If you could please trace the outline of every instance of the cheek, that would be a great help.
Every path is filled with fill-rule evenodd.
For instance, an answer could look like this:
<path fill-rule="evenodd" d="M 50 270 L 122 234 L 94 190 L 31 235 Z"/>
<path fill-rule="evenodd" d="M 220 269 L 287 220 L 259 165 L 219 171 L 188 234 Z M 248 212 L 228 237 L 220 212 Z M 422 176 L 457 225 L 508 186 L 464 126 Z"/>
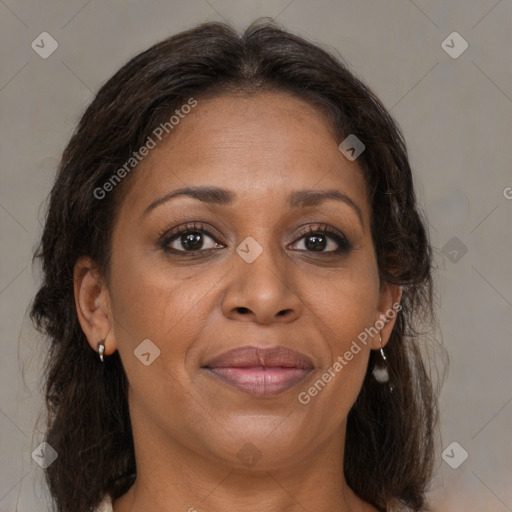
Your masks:
<path fill-rule="evenodd" d="M 190 405 L 190 398 L 186 392 L 192 388 L 191 378 L 185 363 L 191 348 L 200 335 L 208 316 L 205 311 L 213 306 L 211 294 L 220 275 L 203 272 L 195 274 L 160 264 L 144 264 L 132 257 L 121 260 L 112 275 L 112 298 L 111 304 L 115 320 L 115 335 L 117 346 L 130 387 L 132 403 L 138 404 L 136 409 L 141 408 L 157 422 L 164 421 L 159 413 L 170 408 L 181 411 L 183 420 Z"/>
<path fill-rule="evenodd" d="M 133 255 L 117 259 L 117 265 L 113 260 L 111 286 L 111 306 L 115 323 L 115 337 L 123 362 L 129 363 L 134 351 L 144 339 L 150 339 L 159 349 L 166 366 L 172 365 L 177 368 L 183 362 L 188 348 L 200 331 L 207 319 L 204 309 L 209 294 L 219 280 L 219 274 L 198 271 L 197 273 L 177 268 L 172 268 L 164 263 L 138 259 Z"/>
<path fill-rule="evenodd" d="M 367 264 L 360 264 L 345 268 L 335 273 L 321 286 L 314 288 L 315 292 L 309 294 L 308 303 L 312 310 L 311 320 L 316 323 L 323 342 L 323 349 L 319 352 L 321 356 L 317 379 L 313 387 L 305 389 L 304 401 L 315 400 L 315 408 L 327 404 L 336 410 L 334 421 L 340 421 L 348 411 L 358 394 L 365 376 L 371 347 L 369 330 L 373 325 L 379 297 L 379 282 L 376 268 L 369 259 Z"/>
<path fill-rule="evenodd" d="M 298 400 L 305 408 L 304 414 L 308 413 L 308 418 L 324 418 L 322 427 L 329 431 L 336 428 L 346 417 L 360 391 L 366 372 L 370 350 L 370 337 L 365 330 L 372 326 L 378 301 L 378 281 L 376 276 L 371 273 L 361 274 L 357 272 L 346 271 L 334 277 L 314 294 L 310 294 L 313 321 L 317 324 L 323 343 L 322 351 L 317 351 L 321 356 L 315 379 L 305 387 L 299 389 Z M 325 416 L 325 410 L 330 410 L 329 415 Z M 317 428 L 316 420 L 311 419 Z"/>
<path fill-rule="evenodd" d="M 305 294 L 307 304 L 325 327 L 325 336 L 332 348 L 336 347 L 340 350 L 366 328 L 370 327 L 374 321 L 379 299 L 379 281 L 376 266 L 370 264 L 349 266 L 333 273 L 326 279 L 317 282 L 317 286 L 310 286 L 315 280 L 311 277 L 307 277 L 304 284 Z"/>

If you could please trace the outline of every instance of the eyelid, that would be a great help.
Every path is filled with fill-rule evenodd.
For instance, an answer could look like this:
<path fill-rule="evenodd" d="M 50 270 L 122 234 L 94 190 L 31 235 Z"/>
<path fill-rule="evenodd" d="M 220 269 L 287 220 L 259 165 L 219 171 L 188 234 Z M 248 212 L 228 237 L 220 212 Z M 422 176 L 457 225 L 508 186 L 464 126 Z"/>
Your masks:
<path fill-rule="evenodd" d="M 305 235 L 310 233 L 321 232 L 325 232 L 336 235 L 342 238 L 346 238 L 344 234 L 339 230 L 333 227 L 328 224 L 322 223 L 317 223 L 312 226 L 309 224 L 300 230 L 294 237 L 301 237 Z"/>

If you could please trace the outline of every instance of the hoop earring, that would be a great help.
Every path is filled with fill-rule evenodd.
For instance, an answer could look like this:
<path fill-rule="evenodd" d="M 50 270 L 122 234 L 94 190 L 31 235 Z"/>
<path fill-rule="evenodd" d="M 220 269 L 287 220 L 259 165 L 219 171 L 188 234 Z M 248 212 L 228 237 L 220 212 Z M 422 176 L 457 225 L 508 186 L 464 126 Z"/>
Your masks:
<path fill-rule="evenodd" d="M 97 345 L 98 349 L 99 357 L 101 362 L 103 363 L 104 361 L 104 356 L 105 348 L 104 341 L 106 340 L 100 340 Z"/>
<path fill-rule="evenodd" d="M 383 350 L 381 333 L 379 330 L 379 338 L 381 346 L 380 348 L 381 360 L 376 361 L 373 369 L 372 373 L 376 381 L 382 384 L 388 383 L 389 388 L 390 392 L 393 392 L 393 387 L 389 381 L 389 373 L 388 369 L 389 367 L 388 362 Z"/>

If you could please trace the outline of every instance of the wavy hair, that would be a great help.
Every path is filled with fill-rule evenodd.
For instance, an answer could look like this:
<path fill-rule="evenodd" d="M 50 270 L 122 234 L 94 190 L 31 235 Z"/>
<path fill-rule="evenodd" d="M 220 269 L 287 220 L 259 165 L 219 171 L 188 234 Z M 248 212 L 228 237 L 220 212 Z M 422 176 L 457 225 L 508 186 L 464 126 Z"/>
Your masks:
<path fill-rule="evenodd" d="M 438 419 L 436 390 L 422 351 L 424 331 L 435 325 L 432 254 L 423 214 L 418 208 L 405 143 L 400 129 L 374 93 L 350 71 L 341 58 L 287 31 L 267 19 L 257 20 L 241 35 L 224 23 L 206 23 L 165 39 L 131 59 L 103 85 L 83 115 L 64 152 L 49 199 L 42 239 L 34 257 L 42 263 L 42 281 L 31 310 L 31 318 L 49 342 L 45 365 L 47 441 L 60 455 L 46 471 L 47 483 L 58 512 L 90 512 L 107 492 L 114 500 L 128 490 L 137 476 L 127 396 L 128 382 L 117 351 L 102 364 L 87 342 L 78 320 L 73 293 L 73 268 L 78 258 L 88 254 L 108 277 L 111 236 L 119 204 L 133 172 L 101 200 L 94 194 L 170 114 L 192 97 L 199 99 L 224 93 L 256 93 L 263 90 L 288 92 L 313 104 L 326 116 L 340 140 L 354 133 L 367 147 L 357 160 L 365 176 L 371 207 L 371 231 L 381 281 L 402 285 L 401 306 L 386 350 L 394 392 L 376 382 L 370 374 L 378 354 L 373 350 L 360 394 L 348 414 L 344 466 L 347 484 L 363 499 L 381 510 L 429 510 L 425 498 L 434 465 L 434 452 Z"/>

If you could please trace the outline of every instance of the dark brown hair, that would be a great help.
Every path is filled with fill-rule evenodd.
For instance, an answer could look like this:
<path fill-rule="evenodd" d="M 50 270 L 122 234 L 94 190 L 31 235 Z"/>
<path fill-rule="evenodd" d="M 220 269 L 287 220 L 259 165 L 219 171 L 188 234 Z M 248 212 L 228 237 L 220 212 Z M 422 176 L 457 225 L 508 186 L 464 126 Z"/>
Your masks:
<path fill-rule="evenodd" d="M 45 369 L 48 431 L 47 442 L 60 454 L 46 471 L 49 488 L 59 512 L 90 512 L 107 492 L 115 499 L 126 492 L 136 479 L 136 469 L 127 398 L 127 379 L 117 351 L 102 364 L 89 345 L 78 321 L 73 293 L 73 267 L 79 257 L 88 254 L 108 277 L 110 240 L 116 212 L 130 176 L 99 200 L 94 193 L 142 146 L 154 129 L 189 99 L 234 92 L 255 93 L 261 90 L 285 91 L 304 99 L 326 114 L 340 141 L 352 133 L 367 147 L 358 159 L 365 176 L 371 207 L 371 229 L 381 281 L 403 285 L 401 305 L 386 351 L 394 393 L 375 381 L 370 373 L 379 353 L 372 351 L 362 389 L 348 416 L 344 469 L 347 483 L 361 498 L 380 509 L 427 511 L 425 495 L 433 468 L 437 411 L 437 395 L 421 353 L 420 332 L 434 325 L 432 267 L 432 256 L 425 225 L 417 206 L 405 143 L 399 127 L 370 89 L 354 76 L 339 58 L 264 19 L 253 23 L 241 36 L 224 23 L 208 23 L 170 37 L 133 58 L 102 86 L 85 113 L 65 150 L 51 194 L 43 236 L 36 255 L 42 262 L 43 281 L 30 312 L 33 320 L 50 341 Z"/>

